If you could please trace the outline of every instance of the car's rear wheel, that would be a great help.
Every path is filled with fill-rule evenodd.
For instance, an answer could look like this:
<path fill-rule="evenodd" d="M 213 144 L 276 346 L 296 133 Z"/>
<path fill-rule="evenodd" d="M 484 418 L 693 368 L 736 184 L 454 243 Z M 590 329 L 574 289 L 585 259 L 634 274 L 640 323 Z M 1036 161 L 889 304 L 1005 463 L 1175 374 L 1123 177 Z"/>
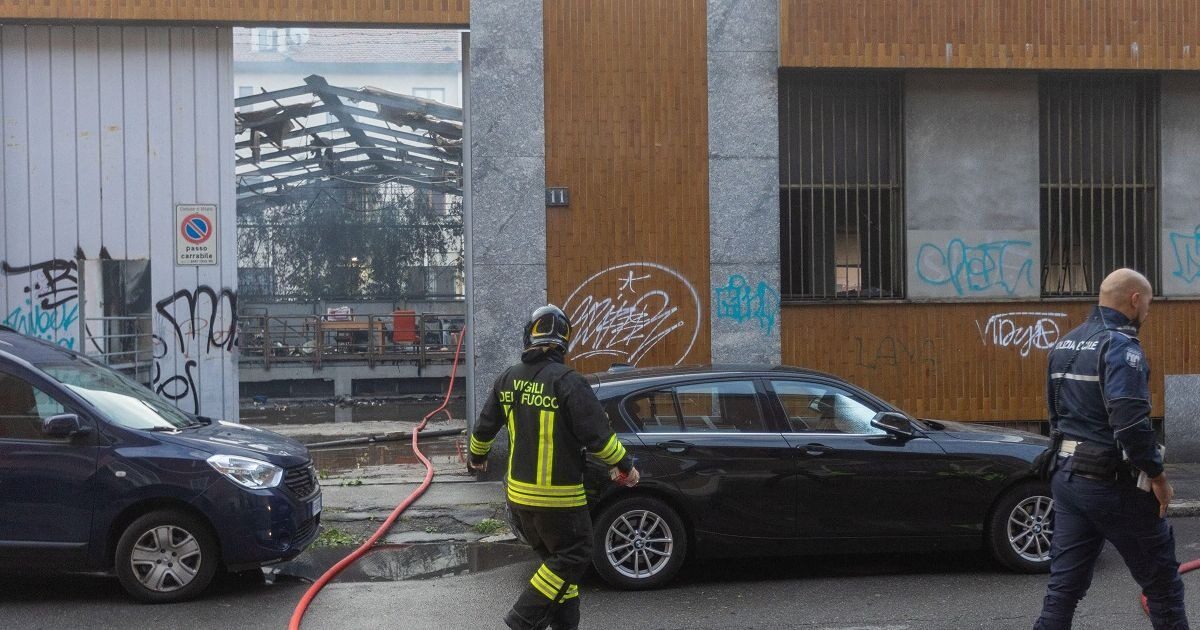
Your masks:
<path fill-rule="evenodd" d="M 1009 490 L 997 501 L 988 527 L 988 537 L 992 554 L 999 563 L 1014 571 L 1025 573 L 1043 573 L 1049 570 L 1051 558 L 1051 544 L 1054 528 L 1054 516 L 1053 501 L 1048 486 L 1039 482 L 1025 482 Z"/>
<path fill-rule="evenodd" d="M 146 603 L 166 603 L 190 599 L 200 594 L 211 582 L 217 570 L 218 560 L 217 543 L 205 524 L 189 514 L 174 510 L 162 510 L 149 513 L 133 521 L 122 534 L 117 545 L 115 561 L 116 573 L 123 587 L 133 597 Z"/>
<path fill-rule="evenodd" d="M 611 585 L 624 589 L 645 589 L 658 587 L 672 580 L 684 563 L 687 550 L 687 534 L 681 519 L 675 510 L 661 500 L 645 496 L 634 496 L 617 501 L 603 510 L 595 522 L 593 536 L 593 563 L 600 576 Z"/>

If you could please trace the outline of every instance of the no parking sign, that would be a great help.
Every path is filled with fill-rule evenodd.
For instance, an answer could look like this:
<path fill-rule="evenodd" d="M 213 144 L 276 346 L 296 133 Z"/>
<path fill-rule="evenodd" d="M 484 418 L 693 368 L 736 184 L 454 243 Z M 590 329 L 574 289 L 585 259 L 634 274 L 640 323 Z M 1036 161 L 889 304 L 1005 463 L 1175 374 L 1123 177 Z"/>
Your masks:
<path fill-rule="evenodd" d="M 218 265 L 218 244 L 216 219 L 217 211 L 216 205 L 206 204 L 177 204 L 176 209 L 176 239 L 177 265 Z"/>

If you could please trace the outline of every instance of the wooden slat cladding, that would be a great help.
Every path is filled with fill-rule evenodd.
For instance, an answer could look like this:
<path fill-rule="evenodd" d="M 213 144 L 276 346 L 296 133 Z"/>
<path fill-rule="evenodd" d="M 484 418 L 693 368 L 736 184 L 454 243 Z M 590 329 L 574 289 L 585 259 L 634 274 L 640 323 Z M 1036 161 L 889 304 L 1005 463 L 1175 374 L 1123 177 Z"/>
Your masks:
<path fill-rule="evenodd" d="M 707 362 L 710 356 L 706 12 L 704 0 L 546 0 L 544 10 L 546 164 L 547 186 L 568 186 L 571 206 L 547 208 L 547 285 L 549 297 L 573 314 L 590 303 L 589 316 L 576 315 L 575 367 L 582 370 L 606 369 L 612 362 L 631 360 L 641 365 Z M 679 327 L 655 342 L 656 337 L 679 323 Z"/>
<path fill-rule="evenodd" d="M 896 68 L 1173 69 L 1200 69 L 1200 0 L 878 0 L 781 0 L 780 41 L 781 65 L 791 67 Z"/>
<path fill-rule="evenodd" d="M 0 19 L 158 21 L 248 23 L 281 23 L 433 26 L 467 26 L 470 0 L 140 0 L 0 0 Z"/>
<path fill-rule="evenodd" d="M 782 315 L 783 362 L 836 374 L 866 388 L 917 416 L 954 420 L 1043 420 L 1046 416 L 1045 389 L 1046 350 L 1041 349 L 1082 322 L 1093 306 L 1084 302 L 1037 302 L 997 303 L 805 305 L 785 306 Z M 1141 338 L 1151 369 L 1151 388 L 1155 416 L 1163 415 L 1164 374 L 1192 374 L 1200 372 L 1200 359 L 1193 351 L 1200 339 L 1200 303 L 1192 301 L 1155 302 Z"/>

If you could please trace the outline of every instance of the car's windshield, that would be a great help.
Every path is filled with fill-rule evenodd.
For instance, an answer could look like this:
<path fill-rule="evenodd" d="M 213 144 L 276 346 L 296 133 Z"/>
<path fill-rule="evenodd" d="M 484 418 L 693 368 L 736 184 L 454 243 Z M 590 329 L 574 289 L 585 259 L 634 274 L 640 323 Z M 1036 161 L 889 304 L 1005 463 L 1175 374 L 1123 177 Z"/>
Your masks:
<path fill-rule="evenodd" d="M 130 429 L 153 430 L 174 430 L 197 424 L 195 420 L 160 398 L 139 383 L 111 369 L 83 358 L 77 358 L 69 363 L 40 364 L 39 368 L 98 408 L 110 422 Z"/>

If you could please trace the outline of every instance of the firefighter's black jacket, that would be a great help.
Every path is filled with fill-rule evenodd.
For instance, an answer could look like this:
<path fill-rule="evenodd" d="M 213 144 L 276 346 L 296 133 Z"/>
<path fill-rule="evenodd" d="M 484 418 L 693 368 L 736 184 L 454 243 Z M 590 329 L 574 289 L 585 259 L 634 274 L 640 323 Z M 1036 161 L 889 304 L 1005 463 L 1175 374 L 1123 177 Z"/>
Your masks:
<path fill-rule="evenodd" d="M 507 497 L 510 502 L 527 508 L 576 509 L 586 507 L 583 477 L 585 462 L 584 448 L 609 465 L 614 465 L 626 473 L 633 467 L 624 447 L 613 432 L 605 411 L 585 379 L 562 362 L 562 353 L 532 348 L 522 356 L 522 362 L 507 369 L 497 380 L 489 397 L 485 402 L 470 440 L 472 460 L 485 458 L 500 427 L 508 425 L 510 440 L 507 480 Z"/>

